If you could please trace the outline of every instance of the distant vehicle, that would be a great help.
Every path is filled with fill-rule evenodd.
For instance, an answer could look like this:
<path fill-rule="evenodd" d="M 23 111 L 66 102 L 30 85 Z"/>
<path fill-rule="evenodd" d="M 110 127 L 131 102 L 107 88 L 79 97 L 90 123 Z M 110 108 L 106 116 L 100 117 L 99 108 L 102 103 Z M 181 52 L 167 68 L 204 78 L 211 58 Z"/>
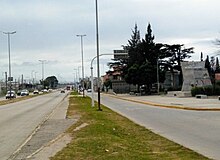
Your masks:
<path fill-rule="evenodd" d="M 66 86 L 66 90 L 70 90 L 71 87 L 70 86 Z"/>
<path fill-rule="evenodd" d="M 21 94 L 21 90 L 18 90 L 17 93 L 18 96 L 22 95 Z"/>
<path fill-rule="evenodd" d="M 43 93 L 47 93 L 49 91 L 47 89 L 43 89 L 42 91 Z"/>
<path fill-rule="evenodd" d="M 87 92 L 92 92 L 92 89 L 87 89 Z"/>
<path fill-rule="evenodd" d="M 39 92 L 36 88 L 33 92 L 33 94 L 39 94 Z"/>
<path fill-rule="evenodd" d="M 65 93 L 65 90 L 63 89 L 62 88 L 60 93 Z"/>
<path fill-rule="evenodd" d="M 23 96 L 28 96 L 29 95 L 29 91 L 27 89 L 23 89 L 25 90 L 22 90 L 20 95 Z"/>
<path fill-rule="evenodd" d="M 7 91 L 7 93 L 5 97 L 7 98 L 5 99 L 16 98 L 16 94 L 15 91 L 12 90 L 11 92 L 9 91 Z"/>

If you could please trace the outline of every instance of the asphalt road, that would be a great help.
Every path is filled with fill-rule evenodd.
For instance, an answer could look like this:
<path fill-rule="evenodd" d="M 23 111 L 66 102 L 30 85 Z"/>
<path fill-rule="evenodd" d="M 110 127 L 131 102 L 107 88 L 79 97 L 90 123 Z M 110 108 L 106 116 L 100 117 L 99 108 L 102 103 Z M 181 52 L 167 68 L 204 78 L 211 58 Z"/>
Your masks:
<path fill-rule="evenodd" d="M 59 92 L 56 92 L 48 94 L 39 96 L 26 100 L 21 101 L 19 102 L 6 105 L 0 106 L 0 145 L 0 160 L 5 160 L 9 158 L 26 140 L 32 133 L 41 122 L 45 120 L 61 101 L 62 101 L 66 94 L 62 94 Z"/>
<path fill-rule="evenodd" d="M 105 95 L 101 95 L 101 103 L 115 111 L 127 117 L 138 124 L 142 125 L 156 133 L 157 133 L 173 141 L 193 150 L 206 156 L 210 158 L 216 159 L 220 159 L 220 154 L 219 150 L 220 146 L 220 112 L 198 111 L 190 111 L 174 109 L 163 108 L 130 102 L 111 97 Z"/>

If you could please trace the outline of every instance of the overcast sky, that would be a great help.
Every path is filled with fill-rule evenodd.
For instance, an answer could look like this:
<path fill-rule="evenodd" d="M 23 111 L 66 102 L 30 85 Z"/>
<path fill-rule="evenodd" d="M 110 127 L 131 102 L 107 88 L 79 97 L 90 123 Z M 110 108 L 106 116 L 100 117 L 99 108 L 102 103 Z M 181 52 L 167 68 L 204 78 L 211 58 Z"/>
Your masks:
<path fill-rule="evenodd" d="M 38 79 L 42 79 L 42 66 L 39 60 L 46 60 L 44 77 L 55 75 L 60 82 L 64 82 L 73 81 L 77 70 L 79 69 L 81 74 L 81 57 L 80 38 L 75 36 L 78 34 L 86 34 L 87 36 L 83 38 L 84 42 L 84 56 L 85 76 L 90 76 L 90 66 L 91 60 L 96 54 L 95 9 L 95 0 L 21 0 L 17 1 L 13 0 L 0 0 L 0 31 L 16 31 L 16 34 L 11 35 L 11 53 L 12 75 L 15 79 L 19 79 L 23 73 L 25 79 L 30 79 L 32 75 Z M 209 55 L 215 55 L 218 48 L 214 44 L 215 39 L 220 37 L 220 1 L 218 0 L 98 0 L 99 6 L 99 22 L 100 44 L 100 53 L 112 53 L 114 49 L 121 49 L 121 45 L 126 45 L 131 36 L 131 32 L 136 22 L 143 38 L 148 23 L 151 23 L 153 32 L 155 36 L 155 42 L 159 42 L 171 44 L 185 44 L 185 47 L 195 47 L 195 53 L 191 60 L 199 60 L 200 51 L 204 53 L 204 56 Z M 0 79 L 4 79 L 4 72 L 8 71 L 8 56 L 7 35 L 0 33 Z M 113 56 L 104 56 L 100 58 L 100 66 L 101 74 L 108 70 L 107 63 Z M 94 73 L 96 76 L 96 64 L 94 60 Z"/>

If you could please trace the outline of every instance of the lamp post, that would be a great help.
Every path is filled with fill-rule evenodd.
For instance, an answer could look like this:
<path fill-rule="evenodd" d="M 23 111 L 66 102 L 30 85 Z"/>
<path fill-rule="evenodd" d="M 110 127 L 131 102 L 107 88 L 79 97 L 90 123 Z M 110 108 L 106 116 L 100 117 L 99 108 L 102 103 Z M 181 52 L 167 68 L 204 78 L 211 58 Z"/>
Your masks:
<path fill-rule="evenodd" d="M 76 36 L 81 38 L 81 49 L 82 63 L 82 80 L 83 86 L 82 84 L 83 90 L 83 98 L 85 96 L 84 89 L 84 84 L 85 86 L 84 81 L 84 70 L 83 57 L 83 37 L 87 35 L 76 35 Z"/>
<path fill-rule="evenodd" d="M 93 62 L 97 57 L 96 55 L 91 61 L 91 68 L 90 66 L 91 72 L 91 83 L 92 97 L 92 107 L 94 107 L 94 91 L 93 76 Z M 110 55 L 116 55 L 113 53 L 108 53 L 104 54 L 100 54 L 99 56 Z M 117 55 L 128 55 L 128 53 L 117 53 Z"/>
<path fill-rule="evenodd" d="M 96 37 L 97 51 L 97 70 L 98 84 L 98 111 L 102 111 L 101 107 L 100 106 L 100 79 L 99 81 L 100 75 L 99 60 L 99 35 L 98 20 L 98 4 L 97 0 L 95 0 L 96 17 Z"/>
<path fill-rule="evenodd" d="M 91 68 L 90 66 L 91 72 L 91 83 L 92 97 L 92 107 L 94 107 L 94 88 L 93 85 L 94 87 L 93 82 L 93 62 L 97 57 L 97 64 L 98 62 L 98 56 L 97 56 L 95 56 L 91 61 Z M 101 110 L 100 105 L 100 91 L 99 80 L 99 76 L 97 76 L 98 78 L 98 95 L 99 93 L 98 98 L 99 96 L 98 101 L 99 107 L 98 105 L 98 110 Z M 114 55 L 112 54 L 102 54 L 100 55 L 99 56 L 105 55 Z"/>
<path fill-rule="evenodd" d="M 10 97 L 11 100 L 11 89 L 12 91 L 11 81 L 13 81 L 13 78 L 11 76 L 11 63 L 10 48 L 10 36 L 11 34 L 15 34 L 17 32 L 15 31 L 11 32 L 3 32 L 3 34 L 7 34 L 8 38 L 8 46 L 9 60 L 9 75 L 8 79 L 9 83 Z"/>
<path fill-rule="evenodd" d="M 45 60 L 39 60 L 40 63 L 41 61 L 42 67 L 42 85 L 44 85 L 44 63 L 47 61 Z"/>

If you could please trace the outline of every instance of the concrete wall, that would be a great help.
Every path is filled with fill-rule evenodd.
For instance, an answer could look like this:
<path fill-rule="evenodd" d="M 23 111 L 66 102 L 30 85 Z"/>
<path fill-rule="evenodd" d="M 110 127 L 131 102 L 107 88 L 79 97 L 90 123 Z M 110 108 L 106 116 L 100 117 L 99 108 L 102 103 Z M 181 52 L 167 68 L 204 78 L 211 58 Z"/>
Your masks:
<path fill-rule="evenodd" d="M 191 61 L 193 62 L 183 62 L 181 63 L 183 75 L 183 81 L 182 90 L 183 92 L 187 91 L 191 91 L 191 88 L 194 86 L 203 86 L 201 87 L 205 86 L 212 85 L 211 82 L 207 69 L 205 67 L 205 62 L 203 61 L 195 62 Z"/>

